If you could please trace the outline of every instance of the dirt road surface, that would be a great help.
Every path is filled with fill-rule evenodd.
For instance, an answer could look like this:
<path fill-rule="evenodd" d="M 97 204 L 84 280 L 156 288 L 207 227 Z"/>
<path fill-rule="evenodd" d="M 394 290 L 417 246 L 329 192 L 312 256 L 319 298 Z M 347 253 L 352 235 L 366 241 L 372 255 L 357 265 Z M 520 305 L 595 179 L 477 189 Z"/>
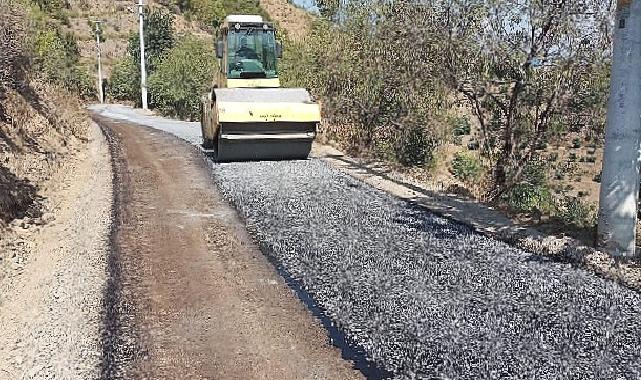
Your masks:
<path fill-rule="evenodd" d="M 114 162 L 117 210 L 113 238 L 114 251 L 109 261 L 111 276 L 107 300 L 108 331 L 104 355 L 103 376 L 108 378 L 189 379 L 356 379 L 361 377 L 329 342 L 325 331 L 286 285 L 252 241 L 233 209 L 222 200 L 211 180 L 209 169 L 202 156 L 191 146 L 166 133 L 121 121 L 96 118 L 107 134 Z"/>

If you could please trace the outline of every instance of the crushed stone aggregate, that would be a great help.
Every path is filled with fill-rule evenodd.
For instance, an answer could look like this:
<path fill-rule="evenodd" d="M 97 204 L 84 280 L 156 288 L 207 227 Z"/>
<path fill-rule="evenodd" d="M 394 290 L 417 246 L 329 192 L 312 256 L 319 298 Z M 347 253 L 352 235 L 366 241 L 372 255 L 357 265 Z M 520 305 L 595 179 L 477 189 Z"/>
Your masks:
<path fill-rule="evenodd" d="M 255 239 L 295 278 L 355 344 L 363 348 L 369 358 L 399 379 L 641 379 L 641 299 L 638 293 L 565 263 L 551 262 L 480 234 L 364 184 L 316 159 L 304 161 L 258 162 L 212 164 L 214 180 L 244 218 Z"/>

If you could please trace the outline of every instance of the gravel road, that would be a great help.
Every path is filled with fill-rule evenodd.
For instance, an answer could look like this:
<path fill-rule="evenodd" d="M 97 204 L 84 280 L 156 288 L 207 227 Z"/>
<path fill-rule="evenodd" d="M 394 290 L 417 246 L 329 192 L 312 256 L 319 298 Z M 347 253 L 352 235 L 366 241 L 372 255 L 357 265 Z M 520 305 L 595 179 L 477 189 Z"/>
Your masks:
<path fill-rule="evenodd" d="M 215 181 L 223 193 L 236 207 L 245 219 L 248 229 L 260 244 L 264 253 L 276 259 L 290 275 L 301 282 L 307 291 L 356 346 L 362 347 L 368 356 L 399 379 L 641 379 L 641 298 L 638 293 L 567 264 L 548 261 L 482 235 L 378 191 L 332 168 L 320 159 L 307 161 L 211 164 Z M 180 129 L 173 126 L 171 131 L 181 137 Z"/>
<path fill-rule="evenodd" d="M 125 122 L 97 118 L 109 138 L 115 168 L 116 216 L 109 266 L 110 280 L 106 300 L 107 337 L 104 348 L 103 377 L 107 379 L 223 379 L 227 380 L 276 379 L 288 380 L 309 379 L 362 379 L 361 374 L 342 358 L 339 350 L 329 344 L 327 333 L 295 296 L 252 240 L 234 209 L 222 198 L 211 180 L 210 168 L 199 152 L 191 146 L 169 134 Z"/>
<path fill-rule="evenodd" d="M 336 171 L 320 160 L 308 161 L 214 164 L 215 180 L 224 193 L 243 214 L 250 229 L 269 254 L 274 255 L 294 277 L 302 280 L 307 290 L 354 342 L 362 346 L 373 359 L 402 379 L 426 378 L 470 379 L 491 378 L 546 379 L 638 379 L 641 375 L 641 302 L 639 294 L 566 264 L 547 262 L 402 202 Z"/>

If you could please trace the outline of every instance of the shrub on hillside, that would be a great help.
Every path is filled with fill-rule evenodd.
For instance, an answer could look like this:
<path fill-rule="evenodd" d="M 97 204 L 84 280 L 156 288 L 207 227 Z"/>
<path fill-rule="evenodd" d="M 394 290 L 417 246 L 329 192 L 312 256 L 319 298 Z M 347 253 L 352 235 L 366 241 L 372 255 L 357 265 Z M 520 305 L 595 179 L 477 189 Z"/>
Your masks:
<path fill-rule="evenodd" d="M 61 77 L 61 83 L 63 87 L 79 96 L 83 99 L 92 99 L 97 97 L 97 82 L 89 71 L 87 67 L 77 64 L 74 65 L 64 72 L 64 76 Z"/>
<path fill-rule="evenodd" d="M 134 102 L 140 107 L 141 103 L 140 76 L 140 55 L 139 36 L 138 32 L 132 32 L 129 38 L 128 55 L 116 63 L 112 72 L 107 91 L 107 95 L 117 100 Z M 175 34 L 173 26 L 173 15 L 161 10 L 152 9 L 146 13 L 146 27 L 144 32 L 147 74 L 151 77 L 157 68 L 165 58 L 166 54 L 175 45 Z"/>
<path fill-rule="evenodd" d="M 580 227 L 592 227 L 596 225 L 596 207 L 593 205 L 582 201 L 574 197 L 565 197 L 562 201 L 557 210 L 557 215 L 564 223 Z"/>
<path fill-rule="evenodd" d="M 455 117 L 450 117 L 450 122 L 453 128 L 454 136 L 465 136 L 470 135 L 471 131 L 471 125 L 469 119 L 465 116 L 457 116 Z"/>
<path fill-rule="evenodd" d="M 95 97 L 96 91 L 96 86 L 87 68 L 79 64 L 79 50 L 74 36 L 70 33 L 62 33 L 58 28 L 50 28 L 37 31 L 31 38 L 34 60 L 40 71 L 49 82 L 60 86 L 84 98 L 88 98 Z"/>
<path fill-rule="evenodd" d="M 138 67 L 130 57 L 125 57 L 117 62 L 114 66 L 112 71 L 107 90 L 109 96 L 116 100 L 127 101 L 132 101 L 138 103 L 139 105 L 141 97 L 140 80 L 140 72 Z"/>
<path fill-rule="evenodd" d="M 224 18 L 226 12 L 222 0 L 189 0 L 189 9 L 196 17 L 199 20 L 205 24 L 217 28 L 219 24 Z"/>
<path fill-rule="evenodd" d="M 467 184 L 471 184 L 477 182 L 481 177 L 483 173 L 483 167 L 481 162 L 479 159 L 468 153 L 462 152 L 458 152 L 455 156 L 451 163 L 451 173 L 459 180 Z"/>
<path fill-rule="evenodd" d="M 193 37 L 188 37 L 179 41 L 167 54 L 164 60 L 157 66 L 156 71 L 149 77 L 150 103 L 166 115 L 183 119 L 196 119 L 199 114 L 201 96 L 210 86 L 215 71 L 216 61 L 213 49 L 210 44 Z"/>
<path fill-rule="evenodd" d="M 430 138 L 423 140 L 430 144 L 443 132 L 443 89 L 431 73 L 435 70 L 433 44 L 411 33 L 397 34 L 388 32 L 410 21 L 399 13 L 391 13 L 377 20 L 377 28 L 372 28 L 371 15 L 365 7 L 349 6 L 351 16 L 338 26 L 322 19 L 314 21 L 310 34 L 305 41 L 287 42 L 281 69 L 283 82 L 290 86 L 307 87 L 322 100 L 325 119 L 328 123 L 355 130 L 355 139 L 339 141 L 342 145 L 359 147 L 359 151 L 366 151 L 378 144 L 373 137 L 379 129 L 401 122 L 409 134 L 393 135 L 389 145 L 396 145 L 397 158 L 408 165 L 414 166 L 413 158 L 408 160 L 407 150 L 414 150 L 411 156 L 420 158 L 419 151 L 429 152 L 430 146 L 420 149 L 414 146 L 408 148 L 400 146 L 397 141 L 405 140 L 412 143 L 425 137 L 416 133 L 430 121 Z M 438 130 L 432 130 L 433 126 L 439 126 Z M 334 139 L 339 136 L 327 136 Z"/>
<path fill-rule="evenodd" d="M 431 136 L 427 134 L 425 128 L 419 125 L 410 125 L 403 129 L 398 135 L 393 145 L 394 154 L 396 161 L 402 165 L 407 167 L 424 166 L 429 163 L 434 159 L 434 151 L 437 145 L 436 140 Z"/>
<path fill-rule="evenodd" d="M 548 184 L 545 167 L 541 164 L 535 163 L 527 166 L 522 176 L 523 180 L 513 185 L 503 196 L 503 200 L 512 211 L 520 213 L 530 213 L 539 212 L 547 214 L 554 210 L 554 202 L 552 192 Z"/>

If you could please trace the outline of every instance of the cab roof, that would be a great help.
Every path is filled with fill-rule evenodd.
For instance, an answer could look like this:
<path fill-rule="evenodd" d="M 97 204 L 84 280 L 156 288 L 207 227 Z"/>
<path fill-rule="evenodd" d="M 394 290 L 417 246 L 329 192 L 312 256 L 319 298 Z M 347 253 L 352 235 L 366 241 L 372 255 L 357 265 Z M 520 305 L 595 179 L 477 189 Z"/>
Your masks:
<path fill-rule="evenodd" d="M 225 19 L 225 23 L 229 24 L 240 23 L 263 23 L 264 21 L 261 15 L 228 15 Z"/>
<path fill-rule="evenodd" d="M 263 28 L 271 30 L 275 29 L 273 24 L 264 20 L 262 16 L 258 15 L 228 15 L 223 22 L 220 27 L 221 31 L 230 30 L 234 28 Z"/>

